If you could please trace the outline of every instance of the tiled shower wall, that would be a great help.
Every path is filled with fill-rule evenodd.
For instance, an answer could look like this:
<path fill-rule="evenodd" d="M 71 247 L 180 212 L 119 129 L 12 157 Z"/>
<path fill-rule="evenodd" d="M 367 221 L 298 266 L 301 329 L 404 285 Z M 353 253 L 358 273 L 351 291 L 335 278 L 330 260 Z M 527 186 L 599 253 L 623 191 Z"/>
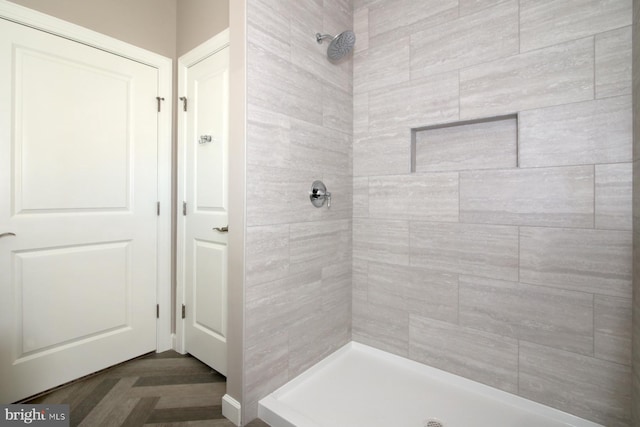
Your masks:
<path fill-rule="evenodd" d="M 640 0 L 633 0 L 633 118 L 634 137 L 633 146 L 633 239 L 634 253 L 633 308 L 633 344 L 632 409 L 633 427 L 640 427 L 640 25 Z"/>
<path fill-rule="evenodd" d="M 355 0 L 354 25 L 358 40 L 354 57 L 353 216 L 353 339 L 360 341 L 610 426 L 630 426 L 631 388 L 632 228 L 631 0 L 507 0 Z M 447 123 L 517 114 L 517 125 L 491 121 L 466 128 L 450 127 L 416 136 L 416 173 L 411 173 L 411 129 Z"/>
<path fill-rule="evenodd" d="M 247 2 L 247 97 L 247 200 L 244 392 L 243 419 L 249 421 L 257 416 L 257 400 L 271 392 L 350 340 L 351 336 L 352 136 L 352 61 L 330 64 L 326 56 L 327 44 L 317 45 L 315 32 L 334 34 L 353 27 L 351 0 L 253 0 Z M 313 207 L 308 196 L 312 181 L 322 179 L 333 196 L 330 209 Z"/>

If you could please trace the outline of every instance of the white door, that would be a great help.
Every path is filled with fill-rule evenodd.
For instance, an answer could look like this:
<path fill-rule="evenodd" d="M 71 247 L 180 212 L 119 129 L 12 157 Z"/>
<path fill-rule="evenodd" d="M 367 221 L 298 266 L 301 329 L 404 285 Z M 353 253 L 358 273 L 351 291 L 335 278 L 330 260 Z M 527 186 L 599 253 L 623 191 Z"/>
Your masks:
<path fill-rule="evenodd" d="M 228 224 L 228 108 L 229 79 L 228 70 L 229 56 L 227 47 L 187 68 L 185 74 L 183 70 L 181 91 L 185 92 L 187 109 L 181 116 L 183 130 L 180 145 L 183 161 L 180 167 L 184 187 L 180 190 L 184 198 L 183 215 L 179 227 L 181 275 L 184 289 L 185 313 L 184 324 L 185 350 L 221 373 L 226 375 L 227 361 L 226 355 L 227 323 L 227 237 L 226 228 Z"/>
<path fill-rule="evenodd" d="M 156 343 L 157 182 L 157 108 L 158 75 L 156 69 L 82 44 L 0 19 L 0 234 L 13 232 L 0 239 L 0 403 L 12 402 L 155 349 Z"/>

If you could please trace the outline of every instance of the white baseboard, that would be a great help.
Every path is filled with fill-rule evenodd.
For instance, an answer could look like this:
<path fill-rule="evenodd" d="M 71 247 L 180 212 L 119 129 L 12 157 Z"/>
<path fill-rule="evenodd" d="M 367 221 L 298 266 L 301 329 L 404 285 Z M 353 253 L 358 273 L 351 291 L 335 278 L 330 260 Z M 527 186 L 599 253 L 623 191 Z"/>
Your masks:
<path fill-rule="evenodd" d="M 234 425 L 239 426 L 241 425 L 241 406 L 239 402 L 227 394 L 225 394 L 222 399 L 222 415 L 231 421 Z"/>

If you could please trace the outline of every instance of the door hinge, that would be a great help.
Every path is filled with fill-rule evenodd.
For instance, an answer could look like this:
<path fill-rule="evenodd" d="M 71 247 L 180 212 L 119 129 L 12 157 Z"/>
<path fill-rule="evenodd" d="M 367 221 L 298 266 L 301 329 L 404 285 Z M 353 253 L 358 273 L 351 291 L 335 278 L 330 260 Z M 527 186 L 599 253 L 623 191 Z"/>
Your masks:
<path fill-rule="evenodd" d="M 187 102 L 188 104 L 187 98 L 183 96 L 183 97 L 178 98 L 183 102 L 183 111 L 186 112 L 187 110 Z"/>
<path fill-rule="evenodd" d="M 187 204 L 184 200 L 183 203 L 182 210 L 183 216 L 186 216 L 187 214 Z"/>
<path fill-rule="evenodd" d="M 157 111 L 160 112 L 161 112 L 161 102 L 166 98 L 157 96 L 156 98 L 157 102 Z"/>
<path fill-rule="evenodd" d="M 157 216 L 160 216 L 160 203 L 158 200 L 157 205 Z"/>
<path fill-rule="evenodd" d="M 156 318 L 159 318 L 159 304 L 157 304 L 156 307 Z"/>
<path fill-rule="evenodd" d="M 181 311 L 181 318 L 184 319 L 185 319 L 186 315 L 186 308 L 185 304 L 182 304 Z"/>

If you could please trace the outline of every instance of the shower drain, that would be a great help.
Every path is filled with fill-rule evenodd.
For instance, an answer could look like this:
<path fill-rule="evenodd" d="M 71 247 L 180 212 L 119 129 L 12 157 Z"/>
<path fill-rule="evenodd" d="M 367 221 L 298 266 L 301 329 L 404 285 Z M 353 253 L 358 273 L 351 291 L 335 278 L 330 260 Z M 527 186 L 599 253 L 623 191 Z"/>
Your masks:
<path fill-rule="evenodd" d="M 424 427 L 444 427 L 444 424 L 440 421 L 436 419 L 429 419 L 424 421 Z"/>

